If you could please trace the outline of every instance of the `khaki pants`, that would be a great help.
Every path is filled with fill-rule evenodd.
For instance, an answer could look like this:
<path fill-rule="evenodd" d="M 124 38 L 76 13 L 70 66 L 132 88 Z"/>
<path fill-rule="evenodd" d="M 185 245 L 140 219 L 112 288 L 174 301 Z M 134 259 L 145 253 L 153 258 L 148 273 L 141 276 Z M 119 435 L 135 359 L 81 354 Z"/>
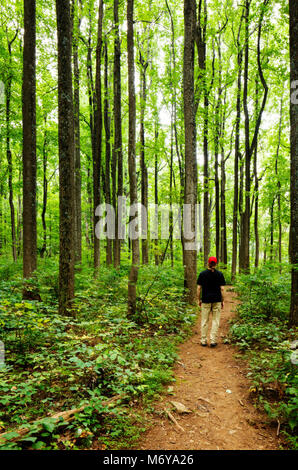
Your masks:
<path fill-rule="evenodd" d="M 214 303 L 202 303 L 201 306 L 201 343 L 206 343 L 207 341 L 208 323 L 211 310 L 212 310 L 212 323 L 210 335 L 210 339 L 211 343 L 216 343 L 218 330 L 220 322 L 221 308 L 221 302 Z"/>

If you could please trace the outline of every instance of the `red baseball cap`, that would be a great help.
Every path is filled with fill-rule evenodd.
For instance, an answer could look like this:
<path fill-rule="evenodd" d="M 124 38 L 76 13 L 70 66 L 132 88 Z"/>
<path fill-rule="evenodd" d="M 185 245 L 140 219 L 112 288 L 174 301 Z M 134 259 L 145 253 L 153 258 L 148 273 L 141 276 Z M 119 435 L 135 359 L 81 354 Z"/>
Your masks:
<path fill-rule="evenodd" d="M 208 265 L 209 264 L 213 262 L 216 264 L 217 264 L 217 258 L 215 257 L 209 257 L 208 261 Z"/>

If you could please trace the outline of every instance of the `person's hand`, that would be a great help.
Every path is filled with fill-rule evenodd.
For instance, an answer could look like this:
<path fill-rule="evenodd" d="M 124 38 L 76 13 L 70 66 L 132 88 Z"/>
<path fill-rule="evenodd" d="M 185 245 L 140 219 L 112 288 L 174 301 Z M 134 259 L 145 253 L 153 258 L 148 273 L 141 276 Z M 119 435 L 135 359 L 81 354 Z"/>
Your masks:
<path fill-rule="evenodd" d="M 197 304 L 198 302 L 198 306 L 202 307 L 201 306 L 202 302 L 201 300 L 198 300 Z"/>
<path fill-rule="evenodd" d="M 224 301 L 222 301 L 221 304 L 222 310 L 224 307 Z"/>

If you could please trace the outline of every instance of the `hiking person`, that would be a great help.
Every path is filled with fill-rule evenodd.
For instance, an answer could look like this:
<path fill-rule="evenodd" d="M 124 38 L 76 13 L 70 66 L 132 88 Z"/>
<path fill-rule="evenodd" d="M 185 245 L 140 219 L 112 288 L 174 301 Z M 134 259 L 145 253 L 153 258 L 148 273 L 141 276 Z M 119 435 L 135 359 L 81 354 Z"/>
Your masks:
<path fill-rule="evenodd" d="M 210 313 L 212 310 L 212 323 L 210 335 L 210 347 L 217 347 L 217 336 L 220 320 L 221 310 L 224 306 L 224 295 L 223 286 L 226 285 L 224 276 L 221 272 L 215 269 L 217 262 L 217 257 L 210 257 L 208 260 L 208 268 L 200 273 L 197 282 L 198 285 L 197 292 L 198 303 L 201 308 L 201 346 L 207 346 L 207 339 L 208 325 Z M 201 291 L 202 293 L 202 299 L 201 296 Z"/>

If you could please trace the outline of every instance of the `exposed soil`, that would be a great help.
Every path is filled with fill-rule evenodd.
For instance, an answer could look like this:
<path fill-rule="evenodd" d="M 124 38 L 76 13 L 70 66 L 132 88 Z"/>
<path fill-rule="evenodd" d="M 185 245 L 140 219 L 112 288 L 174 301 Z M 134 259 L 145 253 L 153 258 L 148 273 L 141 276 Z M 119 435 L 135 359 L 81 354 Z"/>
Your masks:
<path fill-rule="evenodd" d="M 280 441 L 276 434 L 276 428 L 269 425 L 267 415 L 255 409 L 249 393 L 250 383 L 246 376 L 245 363 L 235 359 L 236 348 L 222 342 L 228 331 L 228 320 L 233 316 L 237 300 L 233 292 L 226 292 L 225 299 L 225 306 L 222 312 L 217 348 L 204 347 L 200 346 L 200 314 L 194 329 L 194 334 L 190 339 L 180 346 L 178 359 L 175 366 L 174 371 L 176 381 L 154 406 L 155 411 L 152 415 L 152 425 L 143 435 L 138 445 L 137 449 L 166 450 L 275 450 L 279 448 Z M 169 401 L 179 402 L 186 406 L 190 413 L 179 413 Z M 176 419 L 178 426 L 165 414 L 165 409 L 169 410 L 171 415 Z"/>

